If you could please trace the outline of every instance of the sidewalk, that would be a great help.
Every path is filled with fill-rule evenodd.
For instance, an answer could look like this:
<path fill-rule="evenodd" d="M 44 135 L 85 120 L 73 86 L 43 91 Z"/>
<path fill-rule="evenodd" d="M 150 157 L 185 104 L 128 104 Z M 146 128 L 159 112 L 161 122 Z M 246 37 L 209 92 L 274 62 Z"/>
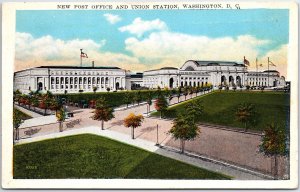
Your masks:
<path fill-rule="evenodd" d="M 34 118 L 39 117 L 43 117 L 43 115 L 41 115 L 32 111 L 26 109 L 15 104 L 14 103 L 14 107 L 24 113 Z"/>
<path fill-rule="evenodd" d="M 102 130 L 98 127 L 94 126 L 84 128 L 76 129 L 68 131 L 56 133 L 30 138 L 24 140 L 20 140 L 17 144 L 21 144 L 56 138 L 73 135 L 83 134 L 88 133 L 106 137 L 113 139 L 117 141 L 141 148 L 148 151 L 152 152 L 193 165 L 199 167 L 213 171 L 219 172 L 228 175 L 233 176 L 237 180 L 259 180 L 266 179 L 265 176 L 257 172 L 255 172 L 236 166 L 224 163 L 220 162 L 222 161 L 217 162 L 205 160 L 201 157 L 191 154 L 179 154 L 176 150 L 172 150 L 162 147 L 155 146 L 155 143 L 138 138 L 133 140 L 130 135 L 121 133 L 115 131 L 109 130 Z"/>

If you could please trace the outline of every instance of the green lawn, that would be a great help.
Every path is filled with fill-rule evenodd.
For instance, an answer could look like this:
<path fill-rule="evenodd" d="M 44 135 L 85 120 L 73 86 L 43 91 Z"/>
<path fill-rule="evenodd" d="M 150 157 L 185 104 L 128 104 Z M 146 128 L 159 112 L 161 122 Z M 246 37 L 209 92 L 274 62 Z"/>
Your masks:
<path fill-rule="evenodd" d="M 198 97 L 195 99 L 201 99 L 203 102 L 204 110 L 204 114 L 196 119 L 198 122 L 202 122 L 216 124 L 231 126 L 235 127 L 244 128 L 244 125 L 236 120 L 235 112 L 239 104 L 245 102 L 254 104 L 257 114 L 257 124 L 248 128 L 254 130 L 263 130 L 267 124 L 272 122 L 282 124 L 280 125 L 288 126 L 289 113 L 290 101 L 290 95 L 285 93 L 279 92 L 245 92 L 235 91 L 237 92 L 229 91 L 223 91 L 221 92 L 217 91 L 212 93 L 205 96 Z M 172 118 L 176 117 L 177 113 L 182 112 L 185 110 L 186 103 L 190 101 L 186 101 L 179 104 L 175 106 L 169 108 L 165 113 L 165 117 Z M 157 112 L 152 114 L 155 116 L 159 115 Z"/>
<path fill-rule="evenodd" d="M 71 136 L 61 138 L 48 140 L 26 144 L 18 145 L 14 147 L 14 165 L 13 174 L 15 179 L 28 178 L 32 179 L 61 178 L 127 178 L 144 179 L 148 178 L 155 179 L 230 179 L 230 177 L 203 169 L 168 158 L 125 144 L 99 136 L 87 134 Z"/>
<path fill-rule="evenodd" d="M 16 108 L 13 109 L 17 110 L 20 114 L 20 118 L 23 120 L 31 119 L 32 117 L 25 113 L 24 113 Z"/>

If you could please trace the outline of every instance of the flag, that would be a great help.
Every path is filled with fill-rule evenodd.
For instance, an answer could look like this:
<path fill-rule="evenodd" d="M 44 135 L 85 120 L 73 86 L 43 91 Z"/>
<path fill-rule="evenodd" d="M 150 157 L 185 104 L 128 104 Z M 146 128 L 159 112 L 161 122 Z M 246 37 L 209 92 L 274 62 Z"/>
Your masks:
<path fill-rule="evenodd" d="M 80 49 L 81 53 L 80 57 L 83 58 L 83 57 L 88 58 L 87 54 L 82 51 L 84 49 Z"/>
<path fill-rule="evenodd" d="M 81 57 L 83 57 L 88 58 L 87 54 L 83 52 L 81 52 Z"/>
<path fill-rule="evenodd" d="M 245 58 L 245 55 L 244 57 L 244 64 L 250 66 L 250 62 Z"/>
<path fill-rule="evenodd" d="M 276 65 L 270 61 L 269 60 L 269 65 L 277 67 L 276 66 Z"/>

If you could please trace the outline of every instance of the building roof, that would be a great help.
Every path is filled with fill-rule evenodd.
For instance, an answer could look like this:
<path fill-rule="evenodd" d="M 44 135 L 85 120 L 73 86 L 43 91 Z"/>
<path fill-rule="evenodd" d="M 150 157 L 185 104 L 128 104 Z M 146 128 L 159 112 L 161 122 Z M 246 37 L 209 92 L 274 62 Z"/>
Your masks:
<path fill-rule="evenodd" d="M 163 68 L 157 69 L 147 70 L 143 72 L 147 72 L 161 70 L 178 70 L 178 68 L 172 67 L 161 67 Z"/>
<path fill-rule="evenodd" d="M 91 67 L 83 66 L 42 66 L 38 67 L 34 67 L 37 68 L 49 68 L 64 69 L 122 69 L 118 67 L 104 66 L 97 66 L 93 67 L 89 66 Z"/>
<path fill-rule="evenodd" d="M 266 70 L 264 71 L 262 72 L 271 72 L 280 73 L 276 70 Z"/>
<path fill-rule="evenodd" d="M 246 66 L 243 64 L 231 61 L 207 61 L 193 60 L 189 60 L 185 62 L 191 61 L 193 62 L 198 66 L 224 66 L 228 65 L 231 66 Z"/>

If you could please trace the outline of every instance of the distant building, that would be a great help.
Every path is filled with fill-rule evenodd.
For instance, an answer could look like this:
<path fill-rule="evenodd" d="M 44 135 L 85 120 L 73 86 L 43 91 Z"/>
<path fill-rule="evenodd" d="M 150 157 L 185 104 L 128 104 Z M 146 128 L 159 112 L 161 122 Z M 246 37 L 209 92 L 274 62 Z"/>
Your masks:
<path fill-rule="evenodd" d="M 125 87 L 125 70 L 121 69 L 117 67 L 84 67 L 62 66 L 40 66 L 42 67 L 37 67 L 15 72 L 14 77 L 14 90 L 20 89 L 19 90 L 24 93 L 29 93 L 32 89 L 32 91 L 39 90 L 43 92 L 48 90 L 54 93 L 64 93 L 93 92 L 93 88 L 97 86 L 97 92 L 106 91 L 108 87 L 111 90 L 117 90 Z"/>
<path fill-rule="evenodd" d="M 220 85 L 232 87 L 242 87 L 247 85 L 254 86 L 277 87 L 285 86 L 285 79 L 278 71 L 274 70 L 259 72 L 247 70 L 247 66 L 236 62 L 220 61 L 201 61 L 189 60 L 185 62 L 181 68 L 165 67 L 159 69 L 144 71 L 144 73 L 139 73 L 133 74 L 117 67 L 83 67 L 61 66 L 45 66 L 37 67 L 15 72 L 14 77 L 14 90 L 18 89 L 24 93 L 37 90 L 44 91 L 48 90 L 54 93 L 64 93 L 93 92 L 93 88 L 96 87 L 98 92 L 107 91 L 107 87 L 112 91 L 125 89 L 127 90 L 143 88 L 153 88 L 162 87 L 175 88 L 181 86 L 204 86 L 209 84 L 215 87 Z"/>

